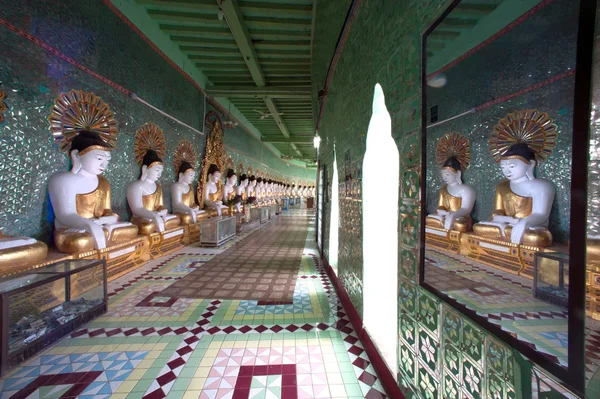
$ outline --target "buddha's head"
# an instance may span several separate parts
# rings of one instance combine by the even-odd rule
[[[91,131],[83,130],[72,140],[70,151],[70,156],[73,164],[72,173],[86,173],[92,175],[99,175],[103,173],[107,167],[111,159],[111,152],[113,147],[104,141],[99,134]]]
[[[209,167],[207,174],[207,180],[212,183],[216,184],[220,181],[221,177],[221,173],[220,170],[216,164],[211,164]]]
[[[264,187],[264,183],[262,178],[260,177],[258,177],[256,181],[257,188],[258,187],[262,189]]]
[[[526,144],[522,143],[519,143],[512,145],[500,159],[500,166],[505,177],[512,181],[516,181],[525,179],[530,180],[534,179],[534,172],[536,164],[535,155],[534,151]]]
[[[240,178],[240,186],[243,187],[247,187],[249,182],[248,177],[246,174],[242,174]]]
[[[190,184],[194,181],[195,177],[195,171],[191,164],[185,161],[183,161],[179,169],[178,174],[178,181],[179,183]]]
[[[441,171],[441,175],[442,179],[447,185],[462,184],[462,177],[461,164],[455,156],[451,156],[446,160],[442,166]]]
[[[251,188],[255,187],[257,183],[256,179],[254,175],[252,175],[249,179],[249,185]]]
[[[145,155],[142,162],[142,171],[140,180],[144,181],[148,181],[155,182],[160,179],[164,168],[163,162],[156,151],[152,150],[148,150]]]
[[[227,181],[227,185],[235,186],[237,182],[237,176],[234,171],[233,169],[228,169],[226,176]]]

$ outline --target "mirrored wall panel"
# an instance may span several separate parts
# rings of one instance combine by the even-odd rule
[[[570,366],[569,340],[583,341],[583,319],[577,335],[569,327],[569,289],[571,278],[570,240],[576,225],[571,219],[572,187],[573,134],[578,40],[579,0],[528,1],[502,0],[488,1],[462,0],[455,5],[424,38],[426,74],[424,85],[424,136],[422,188],[424,254],[421,267],[421,283],[520,351],[534,362],[560,376],[567,376]],[[587,155],[587,143],[580,154]]]

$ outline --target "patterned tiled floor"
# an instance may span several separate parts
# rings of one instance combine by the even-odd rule
[[[460,255],[455,255],[428,248],[426,255],[427,262],[426,282],[438,287],[438,278],[443,277],[439,283],[440,289],[456,300],[524,342],[530,345],[557,363],[567,366],[568,329],[566,309],[547,303],[532,296],[532,280],[507,273],[475,262]],[[586,318],[586,364],[588,377],[592,375],[600,368],[600,334],[599,323]],[[439,276],[435,269],[438,269],[442,272]],[[427,273],[433,269],[433,273]]]
[[[248,233],[227,244],[225,249],[186,247],[174,255],[148,263],[141,268],[109,284],[109,312],[49,348],[0,379],[0,398],[79,398],[83,399],[164,398],[378,398],[385,397],[380,382],[317,257],[313,244],[314,231],[310,228],[302,260],[298,267],[298,276],[292,303],[264,304],[260,301],[170,298],[159,293],[224,250],[232,250]],[[294,210],[278,218],[283,219],[306,211]]]

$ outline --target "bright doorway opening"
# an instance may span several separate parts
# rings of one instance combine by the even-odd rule
[[[363,258],[363,318],[366,330],[373,340],[393,375],[397,375],[398,305],[398,207],[399,153],[391,132],[391,118],[385,104],[384,92],[378,83],[374,91],[372,115],[368,128],[362,174]]]

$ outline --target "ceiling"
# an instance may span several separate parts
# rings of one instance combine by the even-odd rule
[[[427,37],[427,73],[430,74],[442,68],[489,38],[540,3],[542,0],[462,0]]]
[[[316,155],[313,145],[314,123],[311,104],[310,83],[311,44],[313,27],[313,0],[134,0],[181,51],[209,80],[206,90],[211,97],[228,99],[260,132],[264,143],[271,143],[283,156],[314,163]]]

